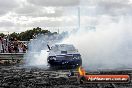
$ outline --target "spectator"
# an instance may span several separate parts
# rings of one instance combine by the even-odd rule
[[[3,53],[3,40],[1,36],[0,37],[0,53]]]
[[[14,41],[14,49],[15,53],[18,53],[19,52],[18,47],[18,41],[15,37],[13,43]]]
[[[15,38],[11,37],[10,41],[6,38],[8,37],[3,37],[3,39],[0,35],[0,53],[20,53],[18,52],[22,53],[26,53],[27,49],[27,45],[20,41],[20,42],[16,39],[18,38]]]
[[[23,44],[23,52],[26,53],[27,51],[27,45],[25,44]]]
[[[8,52],[11,53],[12,53],[11,44],[8,44]]]
[[[23,44],[20,42],[18,45],[18,47],[19,53],[23,53]]]

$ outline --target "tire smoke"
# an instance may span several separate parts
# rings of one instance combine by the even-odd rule
[[[101,69],[111,69],[122,68],[120,69],[131,68],[132,66],[132,58],[131,60],[132,54],[132,30],[131,22],[132,22],[129,17],[121,17],[118,22],[113,21],[111,18],[107,17],[102,17],[103,21],[98,19],[98,24],[95,26],[88,29],[84,28],[79,29],[77,33],[72,33],[68,38],[63,41],[63,43],[67,43],[74,44],[77,49],[78,49],[82,56],[83,63],[83,67],[84,67],[87,69],[96,69],[94,70]]]
[[[25,65],[28,66],[35,66],[40,67],[47,68],[47,64],[48,50],[47,44],[51,46],[56,43],[62,41],[62,39],[66,37],[68,35],[66,34],[68,33],[64,32],[60,34],[48,35],[40,35],[36,38],[30,41],[29,45],[28,46],[28,51],[24,57],[25,59]]]

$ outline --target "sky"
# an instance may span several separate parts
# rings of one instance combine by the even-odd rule
[[[81,27],[88,28],[89,26],[93,26],[93,27],[98,24],[99,20],[107,19],[108,23],[110,21],[118,22],[120,18],[124,18],[126,17],[130,19],[132,18],[131,16],[132,14],[132,0],[0,0],[0,32],[19,32],[34,28],[35,27],[40,27],[44,29],[48,29],[54,31],[58,31],[56,30],[60,29],[60,31],[72,30],[78,28],[78,7],[80,7],[80,8],[81,22],[80,20]]]

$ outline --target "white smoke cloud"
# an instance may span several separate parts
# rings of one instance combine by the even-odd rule
[[[95,69],[104,68],[108,69],[112,68],[131,68],[132,66],[131,64],[132,60],[131,61],[132,53],[132,46],[131,48],[132,40],[132,30],[131,22],[132,24],[131,8],[132,8],[130,3],[128,0],[124,1],[125,0],[119,0],[115,1],[115,0],[110,1],[102,0],[82,0],[80,4],[81,8],[81,27],[78,31],[77,33],[73,32],[70,34],[69,38],[65,39],[62,43],[67,43],[74,44],[75,46],[80,52],[82,56],[83,62],[83,66],[87,69]]]
[[[62,42],[65,43],[70,43],[75,45],[79,50],[82,56],[83,64],[83,66],[87,69],[96,69],[103,68],[107,69],[120,68],[131,68],[132,66],[131,64],[132,60],[131,61],[132,53],[132,46],[131,48],[132,40],[131,36],[132,34],[132,28],[131,24],[132,20],[131,16],[124,16],[119,18],[118,21],[119,22],[115,21],[108,16],[101,16],[98,20],[98,22],[95,27],[96,28],[91,29],[91,27],[89,30],[84,28],[80,28],[80,30],[75,34],[71,34],[71,36],[67,39]]]
[[[44,66],[42,67],[47,68],[47,61],[48,55],[49,53],[47,52],[48,50],[47,44],[51,47],[53,44],[61,42],[62,40],[63,39],[68,35],[67,32],[64,32],[60,34],[49,35],[51,34],[47,35],[38,35],[35,39],[31,40],[31,41],[28,46],[28,51],[25,56],[24,59],[25,57],[25,65],[28,66]]]

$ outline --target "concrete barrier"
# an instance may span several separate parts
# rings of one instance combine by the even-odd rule
[[[23,59],[25,53],[0,53],[0,60],[18,60]]]

